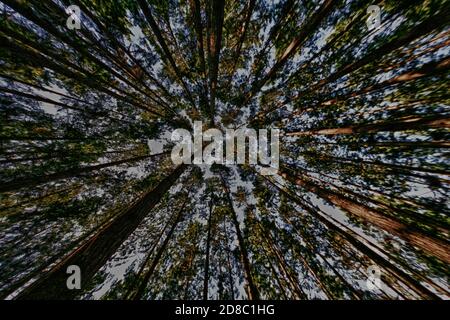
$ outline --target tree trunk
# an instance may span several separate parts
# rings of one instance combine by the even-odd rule
[[[255,8],[256,0],[250,0],[248,6],[247,12],[245,18],[244,23],[241,29],[241,33],[239,38],[237,47],[236,51],[234,55],[235,56],[234,61],[230,70],[229,75],[230,78],[224,86],[224,88],[229,88],[230,86],[231,81],[236,69],[237,64],[240,58],[242,51],[243,44],[245,40],[247,33],[248,28],[254,8]]]
[[[145,17],[151,28],[161,48],[165,55],[161,58],[168,60],[171,66],[179,80],[181,84],[187,95],[188,100],[195,109],[195,103],[193,99],[189,89],[186,84],[180,71],[176,64],[176,63],[166,43],[159,27],[154,19],[150,9],[146,1],[142,0],[138,0],[139,5],[143,12]]]
[[[186,203],[187,203],[188,197],[186,197],[183,202],[181,206],[169,231],[157,253],[152,262],[148,270],[145,274],[135,294],[130,298],[137,300],[141,298],[144,293],[149,280],[157,266],[163,254],[166,249],[168,244],[171,239],[176,228],[182,219]]]
[[[237,236],[241,254],[241,257],[244,269],[244,274],[249,287],[249,299],[254,300],[259,300],[259,295],[258,290],[254,284],[253,279],[251,274],[251,270],[246,244],[241,232],[237,218],[236,211],[234,210],[233,203],[231,198],[230,191],[224,179],[221,174],[221,178],[227,199],[231,214],[231,216],[235,229]]]
[[[95,274],[108,260],[137,227],[186,169],[186,165],[180,165],[169,175],[164,179],[152,190],[146,194],[134,204],[116,217],[110,222],[104,226],[87,241],[44,274],[42,277],[20,292],[16,299],[25,300],[34,300],[38,299],[53,300],[74,299],[80,291],[76,290],[69,290],[66,285],[68,275],[66,272],[69,265],[77,265],[81,270],[81,282],[82,288],[86,288]]]
[[[225,0],[212,0],[209,5],[213,6],[209,9],[210,18],[209,47],[210,48],[208,57],[209,71],[210,99],[210,108],[209,113],[211,119],[211,123],[214,123],[215,103],[219,63],[219,59],[222,42],[222,29],[224,17],[224,10]]]
[[[205,257],[204,279],[203,288],[203,300],[208,300],[208,296],[209,276],[209,270],[210,248],[211,237],[212,213],[212,202],[210,202],[209,209],[208,226],[207,235],[207,239]]]
[[[9,182],[3,183],[0,187],[0,193],[5,192],[9,192],[16,191],[20,189],[25,187],[30,188],[37,185],[54,181],[78,176],[105,168],[127,163],[132,163],[164,154],[169,153],[167,152],[157,154],[153,155],[147,155],[124,159],[92,166],[70,169],[64,171],[46,175],[34,177],[29,177],[17,179]]]
[[[298,48],[308,39],[312,32],[316,30],[331,11],[338,1],[329,0],[325,0],[321,7],[314,14],[301,28],[297,37],[293,39],[282,55],[270,70],[261,80],[257,81],[252,88],[250,96],[247,99],[247,101],[253,96],[258,93],[263,86],[285,65],[289,58],[290,58],[296,53]]]
[[[356,202],[333,191],[323,188],[282,169],[280,174],[287,180],[295,184],[303,187],[308,191],[314,193],[323,199],[337,206],[364,221],[403,239],[409,244],[422,250],[429,255],[437,258],[446,263],[450,263],[450,255],[447,244],[440,240],[432,238],[420,231],[406,226],[396,219],[385,215],[370,207]]]
[[[393,132],[409,130],[416,130],[432,128],[450,128],[450,118],[446,115],[437,115],[433,116],[424,117],[416,116],[407,116],[400,120],[392,121],[387,121],[378,123],[357,125],[348,127],[315,129],[316,130],[290,132],[286,132],[286,136],[303,136],[326,135],[341,135],[380,132]]]
[[[423,297],[429,299],[437,299],[438,296],[424,286],[410,275],[399,268],[370,247],[365,242],[363,238],[349,229],[347,231],[343,229],[345,227],[339,227],[337,221],[332,221],[333,218],[326,216],[318,211],[315,211],[310,207],[304,203],[304,201],[297,196],[292,194],[263,175],[262,177],[267,181],[274,186],[281,192],[308,212],[312,216],[316,218],[328,228],[340,235],[353,246],[375,262],[387,270],[396,277],[402,281]]]

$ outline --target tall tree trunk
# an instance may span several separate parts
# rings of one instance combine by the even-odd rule
[[[110,40],[116,47],[116,55],[111,55],[108,51],[108,56],[112,59],[116,60],[117,54],[126,53],[130,58],[133,63],[140,68],[149,79],[163,92],[166,97],[170,97],[171,95],[160,81],[151,75],[129,51],[116,39],[116,35],[112,34],[108,28],[99,20],[97,16],[90,11],[84,4],[81,0],[66,0],[65,3],[70,4],[74,3],[80,7],[82,12],[88,16],[100,29],[102,31],[103,35],[107,35]],[[126,63],[126,68],[127,72],[130,72],[130,66]],[[140,82],[144,85],[146,84],[143,81]],[[97,40],[96,45],[100,46]],[[103,49],[104,53],[108,50]]]
[[[313,209],[297,196],[293,194],[269,179],[265,176],[261,177],[274,186],[291,200],[296,203],[305,210],[312,216],[316,218],[330,230],[335,232],[341,236],[353,246],[371,259],[380,266],[381,266],[387,270],[393,275],[399,279],[423,297],[430,299],[437,299],[438,297],[435,293],[419,282],[409,274],[405,272],[369,246],[363,238],[349,229],[344,231],[344,226],[339,226],[339,223],[332,218],[318,211]]]
[[[359,203],[340,194],[334,191],[326,189],[302,178],[282,169],[280,174],[287,180],[295,184],[303,187],[308,191],[314,193],[323,199],[335,205],[366,222],[401,238],[405,240],[411,245],[419,248],[429,255],[434,256],[446,263],[450,263],[450,254],[448,250],[448,245],[441,240],[433,238],[419,230],[414,229],[405,225],[392,217],[387,216],[372,208]]]
[[[66,272],[68,266],[75,265],[79,267],[81,271],[81,287],[85,288],[98,270],[102,267],[121,245],[139,225],[143,220],[186,169],[186,165],[180,165],[175,169],[152,190],[146,194],[134,204],[116,217],[110,222],[104,226],[82,245],[49,270],[39,279],[19,293],[17,299],[26,300],[44,299],[49,300],[74,299],[80,291],[68,289],[66,283],[68,276]]]
[[[9,5],[29,19],[37,24],[57,38],[59,40],[67,44],[90,59],[116,77],[131,87],[140,92],[159,104],[154,98],[134,84],[133,82],[129,80],[96,57],[88,52],[85,47],[84,47],[65,34],[61,32],[53,25],[49,22],[39,17],[28,7],[13,1],[7,0],[8,4]],[[63,59],[55,53],[45,49],[41,45],[40,48],[36,48],[41,52],[46,52],[50,56],[60,62],[65,61],[66,65],[71,63],[65,59]],[[31,46],[37,46],[38,42],[32,42],[18,33],[15,33],[14,38],[19,39]],[[58,12],[54,13],[63,15],[64,13],[60,7],[54,5],[54,9]],[[165,108],[171,108],[166,103]],[[78,66],[72,65],[76,68]]]
[[[181,206],[169,231],[157,253],[153,259],[152,263],[142,279],[139,286],[137,290],[131,297],[132,299],[136,300],[140,299],[143,295],[147,286],[149,280],[157,266],[163,254],[166,249],[169,242],[170,241],[177,226],[182,220],[185,208],[186,202],[187,204],[188,197],[186,197],[183,202]]]
[[[438,61],[433,61],[428,63],[417,69],[412,70],[396,76],[392,78],[370,86],[364,88],[355,92],[351,92],[326,101],[323,101],[317,105],[320,106],[326,106],[334,104],[340,101],[345,101],[351,98],[357,97],[371,92],[392,87],[392,86],[419,79],[430,76],[434,76],[439,74],[444,73],[449,69],[450,65],[450,58],[448,58]]]
[[[440,175],[450,175],[450,174],[447,170],[439,169],[424,168],[423,166],[411,166],[396,164],[392,164],[379,161],[376,160],[372,161],[360,159],[341,157],[337,157],[330,155],[317,152],[303,152],[303,154],[309,154],[318,159],[347,164],[351,164],[357,166],[366,165],[383,167],[396,170],[396,172],[404,172],[407,174],[412,171],[435,174]]]
[[[208,296],[209,276],[209,270],[210,248],[211,237],[212,219],[212,211],[213,209],[212,200],[209,205],[209,215],[208,220],[207,239],[206,243],[205,262],[204,273],[203,294],[203,300],[208,300]]]
[[[229,241],[230,239],[226,236],[229,234],[227,224],[226,217],[224,214],[223,219],[223,234],[225,235],[225,239],[224,242],[226,243],[226,247],[222,249],[226,252],[226,259],[228,275],[228,282],[230,294],[230,300],[235,300],[235,295],[234,291],[235,285],[233,276],[232,271],[232,267],[230,255],[231,251]],[[221,251],[221,256],[223,253],[223,251]]]
[[[127,96],[128,93],[106,81],[100,79],[94,74],[90,73],[86,74],[82,73],[87,71],[72,70],[66,65],[61,65],[55,62],[61,59],[53,60],[48,58],[38,51],[20,46],[6,37],[0,35],[1,44],[8,48],[8,50],[30,61],[32,65],[49,68],[59,75],[63,75],[78,82],[88,85],[93,89],[97,90],[124,102],[155,115],[165,118],[164,115],[148,107],[142,102],[138,102],[133,98]],[[122,95],[108,88],[111,88],[126,95]]]
[[[334,81],[377,60],[395,50],[410,43],[415,40],[446,24],[449,14],[448,9],[445,9],[436,15],[427,19],[415,27],[411,29],[405,34],[394,39],[367,54],[359,60],[350,63],[342,67],[337,71],[332,74],[325,79],[321,80],[315,84],[310,86],[304,91],[299,93],[294,97],[288,101],[284,101],[277,104],[273,107],[263,112],[266,115],[275,111],[285,106],[287,102],[300,99],[304,96],[309,94]],[[263,115],[258,114],[257,119]]]
[[[197,44],[198,56],[200,67],[201,72],[204,73],[206,72],[206,68],[204,48],[203,37],[203,28],[201,18],[200,1],[198,0],[189,0],[191,9],[191,15],[193,15],[194,25],[195,27]]]
[[[406,45],[419,38],[446,24],[448,20],[449,11],[447,7],[444,10],[420,23],[415,27],[410,29],[407,33],[392,40],[374,50],[372,50],[366,55],[360,59],[342,67],[327,78],[310,87],[308,91],[313,91],[324,85],[332,82],[364,66],[377,60],[383,56],[405,45]]]
[[[365,133],[381,132],[383,131],[392,132],[409,130],[413,129],[417,130],[431,128],[450,128],[450,119],[448,115],[435,115],[433,116],[427,116],[423,117],[417,116],[409,116],[403,117],[403,119],[391,121],[384,121],[379,123],[355,125],[354,126],[337,128],[327,128],[304,131],[285,132],[287,136],[303,136],[326,135],[341,135]]]
[[[418,212],[419,208],[433,209],[432,207],[428,207],[424,204],[418,203],[410,199],[407,199],[377,191],[362,185],[358,185],[345,180],[345,186],[351,186],[357,189],[365,188],[371,194],[367,195],[364,193],[357,193],[346,187],[337,185],[328,181],[323,180],[316,177],[317,172],[303,168],[295,167],[294,171],[296,172],[301,171],[302,175],[306,176],[310,179],[317,181],[322,185],[327,184],[337,190],[339,190],[349,194],[355,198],[353,199],[360,199],[368,203],[372,203],[381,208],[391,212],[401,213],[409,218],[413,218],[432,227],[446,238],[448,238],[449,230],[449,224],[433,217],[427,216]],[[327,175],[322,172],[321,175],[329,179],[340,182],[344,182],[335,177]],[[407,208],[399,208],[391,204],[396,203],[400,202],[408,206]]]
[[[364,148],[371,147],[375,148],[377,147],[402,148],[408,149],[421,148],[438,148],[436,149],[445,148],[450,148],[450,142],[443,140],[439,140],[435,141],[411,141],[413,142],[405,141],[382,141],[378,142],[368,141],[354,141],[348,142],[344,141],[334,142],[314,141],[310,144],[319,145],[327,145],[346,146],[354,148]]]
[[[219,64],[219,60],[222,43],[222,29],[224,17],[224,10],[225,0],[212,0],[208,5],[213,6],[209,10],[210,17],[209,48],[210,48],[208,57],[209,67],[210,100],[210,109],[209,111],[212,125],[214,122],[215,104],[217,85],[218,72]]]
[[[163,154],[167,154],[169,152],[164,152],[159,154],[151,155],[147,155],[124,159],[105,163],[92,166],[70,169],[64,171],[46,175],[34,177],[29,177],[17,179],[9,182],[3,183],[0,186],[0,192],[7,192],[16,191],[20,189],[25,187],[29,188],[40,184],[63,179],[68,178],[80,176],[90,172],[97,171],[101,169],[116,166],[122,164],[135,162],[155,157]]]
[[[259,292],[254,284],[253,279],[251,274],[251,270],[246,244],[241,232],[236,212],[233,206],[233,200],[232,202],[230,191],[222,175],[220,175],[227,200],[230,209],[231,215],[232,220],[234,225],[237,236],[240,249],[241,257],[244,269],[244,273],[247,283],[249,287],[249,299],[254,300],[259,299]]]
[[[0,160],[0,164],[9,163],[28,162],[26,161],[36,162],[42,160],[56,159],[60,160],[76,156],[99,156],[97,157],[103,156],[107,154],[125,154],[123,153],[132,154],[138,151],[137,149],[128,149],[130,150],[107,151],[103,152],[83,153],[77,154],[63,151],[55,152],[50,152],[45,155],[33,157],[29,157],[15,158],[8,157],[4,160]]]
[[[301,28],[298,34],[291,42],[285,50],[281,57],[277,61],[274,65],[265,76],[254,84],[249,95],[245,101],[249,101],[251,97],[258,93],[265,84],[275,76],[275,75],[297,51],[300,46],[308,39],[312,32],[316,31],[324,19],[326,18],[333,8],[339,1],[333,0],[325,0],[322,5],[305,24]]]
[[[136,278],[134,282],[134,285],[130,287],[125,295],[125,299],[130,299],[131,297],[132,299],[135,294],[136,290],[136,286],[138,286],[140,282],[138,281],[141,279],[145,269],[156,248],[157,247],[166,231],[169,227],[172,221],[172,219],[176,218],[176,214],[173,216],[169,217],[168,221],[165,224],[163,228],[158,235],[157,239],[150,248],[146,254],[145,258],[144,258],[142,263],[141,266],[136,274]]]
[[[327,258],[323,256],[320,252],[320,248],[315,248],[311,241],[307,239],[307,235],[302,231],[297,226],[290,218],[283,214],[281,214],[282,218],[287,224],[291,225],[294,230],[297,234],[304,242],[309,250],[310,254],[321,258],[323,261],[333,272],[346,287],[350,291],[354,298],[360,300],[361,298],[360,294],[353,287],[336,269],[328,260]],[[329,297],[334,297],[327,289],[326,291]],[[320,281],[320,277],[314,273],[316,278]],[[325,286],[320,282],[323,287]]]
[[[298,299],[306,299],[307,297],[305,293],[301,287],[298,282],[298,277],[293,274],[291,268],[289,268],[283,255],[278,249],[271,237],[267,237],[267,230],[261,225],[260,221],[256,220],[257,222],[256,224],[260,231],[260,234],[263,235],[263,240],[268,246],[269,256],[275,257],[278,265],[279,269],[286,279],[288,284],[290,284],[292,290],[297,300]]]
[[[204,111],[208,108],[208,92],[207,77],[205,56],[204,43],[203,32],[203,28],[201,16],[200,0],[189,0],[191,10],[191,14],[193,17],[196,34],[197,46],[198,56],[200,68],[201,76],[201,84],[200,105],[200,109]]]
[[[231,67],[229,74],[230,79],[227,82],[224,86],[224,88],[229,88],[239,60],[241,56],[242,50],[243,45],[247,34],[247,32],[254,9],[256,4],[256,0],[250,0],[248,4],[248,6],[243,25],[241,29],[240,36],[238,41],[237,48],[234,54],[234,61]]]
[[[152,13],[146,1],[142,0],[138,0],[139,5],[143,12],[145,17],[151,28],[161,48],[165,55],[161,58],[168,60],[171,66],[179,80],[182,86],[185,91],[188,100],[194,108],[196,108],[195,103],[193,99],[190,91],[171,53],[169,47],[168,47],[160,29],[153,17]]]

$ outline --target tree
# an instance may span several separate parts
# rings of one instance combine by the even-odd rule
[[[270,1],[176,0],[165,1],[121,0],[60,0],[38,1],[0,0],[0,230],[0,298],[17,299],[448,299],[450,222],[448,152],[449,145],[448,38],[449,4],[445,1],[372,1],[381,8],[381,27],[372,29],[367,26],[367,1],[293,0]],[[203,121],[205,129],[281,129],[279,169],[274,176],[261,175],[262,164],[173,165],[171,158],[171,132],[182,127],[192,133],[194,121]],[[69,265],[81,268],[81,289],[70,290],[66,285]],[[68,28],[68,5],[80,8],[80,28]],[[367,285],[368,269],[379,268],[383,286],[375,289]]]

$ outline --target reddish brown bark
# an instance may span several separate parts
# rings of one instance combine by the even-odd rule
[[[120,246],[138,226],[185,170],[186,166],[182,164],[158,184],[155,188],[148,192],[141,198],[103,227],[78,248],[63,259],[49,270],[39,279],[19,293],[17,299],[26,300],[42,299],[53,300],[73,299],[77,296],[78,290],[69,290],[66,285],[66,281],[68,276],[66,273],[67,267],[71,265],[77,265],[81,271],[81,282],[82,288],[85,288],[95,274],[107,261],[116,251]]]

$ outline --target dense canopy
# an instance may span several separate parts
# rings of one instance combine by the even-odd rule
[[[0,0],[0,297],[6,299],[450,299],[449,276],[449,130],[450,2],[443,0],[166,0]],[[260,165],[245,164],[225,165],[173,165],[171,133],[178,128],[192,129],[193,121],[203,121],[203,129],[216,128],[223,131],[229,128],[280,129],[280,165],[275,175],[260,175]],[[70,290],[66,285],[68,265],[81,269],[81,289]],[[372,28],[369,5],[380,6],[380,25]],[[79,7],[79,16],[67,9]]]

